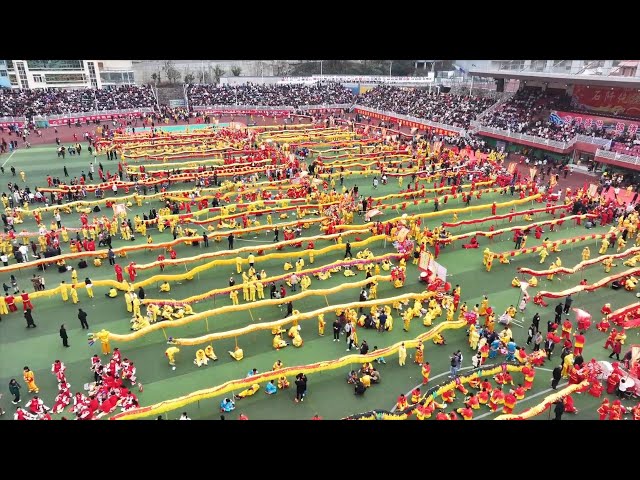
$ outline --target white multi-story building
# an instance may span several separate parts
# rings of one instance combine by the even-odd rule
[[[11,86],[9,80],[6,61],[4,60],[0,60],[0,88],[4,88],[3,87],[7,88]]]
[[[7,66],[11,86],[15,88],[31,89],[44,88],[63,88],[67,89],[88,88],[101,88],[102,85],[96,60],[7,60]]]
[[[105,86],[127,84],[134,84],[134,75],[131,61],[94,60],[5,60],[9,86],[16,88],[32,89],[45,88],[79,89],[84,88],[101,88]],[[2,68],[0,64],[0,86],[2,77]]]
[[[102,85],[105,86],[114,86],[131,84],[135,84],[133,65],[131,60],[98,60],[98,68]]]

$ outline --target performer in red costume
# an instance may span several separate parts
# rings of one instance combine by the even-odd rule
[[[508,384],[513,385],[513,379],[511,375],[511,374],[506,371],[502,371],[504,372],[500,372],[494,376],[494,380],[500,385],[506,385]]]
[[[442,393],[442,398],[444,402],[448,403],[452,403],[455,399],[455,394],[454,390],[448,390]]]
[[[599,420],[606,420],[610,410],[610,405],[609,400],[608,398],[604,398],[601,404],[597,410],[597,412],[599,415]]]
[[[596,324],[596,328],[601,332],[606,333],[610,327],[610,325],[609,321],[607,317],[604,317],[600,323]]]
[[[65,376],[65,372],[66,368],[64,364],[64,363],[59,360],[55,360],[52,366],[51,372],[55,375],[59,383],[66,383]]]
[[[456,389],[465,395],[468,394],[468,390],[465,387],[458,376],[455,379]]]
[[[609,420],[622,420],[622,414],[626,413],[626,409],[621,403],[619,399],[616,399],[610,407],[609,414]]]
[[[466,398],[465,402],[465,406],[468,408],[475,409],[479,409],[480,408],[480,404],[479,400],[477,396],[473,394],[470,395],[470,396]]]
[[[130,280],[132,283],[135,282],[135,279],[137,275],[137,271],[135,267],[135,262],[130,262],[130,263],[127,267],[127,272],[129,275]]]
[[[492,391],[488,404],[491,411],[496,412],[499,406],[504,403],[505,395],[502,391],[500,387],[498,387]]]
[[[569,395],[569,396],[565,397],[563,401],[564,401],[564,409],[565,407],[564,413],[570,413],[577,414],[579,410],[575,407],[573,398]]]
[[[122,267],[118,264],[115,264],[114,266],[114,270],[116,274],[116,279],[118,282],[122,282],[123,280],[123,271]]]
[[[533,387],[533,383],[535,376],[535,369],[530,365],[525,365],[522,370],[522,374],[524,375],[524,385],[523,385],[525,390],[529,390]]]
[[[576,357],[580,355],[582,355],[583,347],[584,349],[585,339],[584,332],[581,331],[580,333],[576,334],[574,334],[574,357]]]
[[[524,399],[526,392],[526,390],[520,383],[517,388],[514,390],[514,394],[517,400],[521,400]]]
[[[490,397],[490,392],[487,390],[483,389],[483,390],[479,392],[477,396],[479,404],[483,405],[487,405],[488,402]]]
[[[441,412],[438,412],[435,419],[438,420],[450,420],[450,417],[443,411],[439,411]]]
[[[615,339],[617,335],[617,329],[613,328],[606,341],[603,348],[607,349],[615,344]]]
[[[462,407],[464,408],[458,408],[456,411],[462,416],[463,420],[472,420],[473,418],[473,411],[471,408],[467,407]]]
[[[610,394],[614,394],[618,385],[620,381],[620,375],[615,371],[610,374],[610,375],[607,379],[607,393]]]
[[[570,341],[571,337],[571,333],[573,328],[572,322],[568,320],[563,321],[561,337]]]
[[[517,401],[516,397],[513,392],[512,390],[504,396],[504,402],[503,413],[507,414],[511,414],[512,413]]]
[[[29,293],[23,290],[21,294],[21,297],[23,301],[23,309],[25,312],[28,308],[29,309],[33,310],[34,308],[29,296]]]

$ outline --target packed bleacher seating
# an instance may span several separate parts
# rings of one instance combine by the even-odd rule
[[[496,102],[492,99],[448,94],[434,92],[430,94],[427,90],[419,89],[406,89],[385,85],[374,88],[359,97],[356,104],[368,107],[426,119],[432,121],[463,128],[468,128],[471,121],[475,120],[479,114]]]
[[[564,91],[533,89],[521,89],[510,100],[482,119],[483,125],[510,131],[516,133],[526,134],[552,140],[568,142],[578,134],[612,140],[611,150],[631,155],[638,155],[640,151],[640,141],[636,140],[635,130],[620,133],[611,128],[599,127],[593,122],[586,126],[585,124],[577,125],[575,121],[568,123],[553,122],[548,119],[551,110],[568,111],[573,111],[570,98]],[[595,112],[585,112],[591,114]]]
[[[567,141],[574,137],[577,132],[570,124],[560,125],[549,121],[549,110],[559,108],[565,93],[556,90],[528,89],[521,89],[507,102],[500,106],[481,121],[484,125],[510,131],[516,133],[526,134],[557,141]]]
[[[308,85],[302,84],[280,85],[259,85],[249,83],[237,86],[217,86],[205,84],[189,85],[187,91],[190,106],[225,105],[281,106],[289,106],[298,107],[304,105],[343,104],[351,104],[355,98],[353,92],[339,83],[328,83]]]
[[[155,107],[155,98],[150,87],[126,85],[112,88],[71,90],[53,89],[0,89],[0,116],[26,116],[30,118],[39,115],[52,115],[81,112],[114,110],[147,107]]]

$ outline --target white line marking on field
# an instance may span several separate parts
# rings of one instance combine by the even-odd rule
[[[7,159],[2,165],[3,168],[6,164],[16,152],[18,150],[14,150]]]

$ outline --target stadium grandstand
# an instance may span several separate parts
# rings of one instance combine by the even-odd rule
[[[367,120],[375,119],[408,132],[430,131],[466,142],[480,140],[512,151],[525,152],[537,158],[548,156],[593,170],[607,164],[619,168],[640,169],[640,141],[637,136],[640,119],[640,81],[638,61],[477,61],[468,66],[469,61],[458,61],[456,75],[464,73],[469,90],[447,93],[448,88],[439,89],[438,78],[421,79],[432,83],[422,85],[418,78],[411,84],[401,78],[365,77],[296,78],[262,83],[254,76],[250,82],[238,85],[186,84],[183,88],[183,97],[173,102],[182,106],[173,109],[158,102],[157,90],[150,86],[113,85],[102,88],[62,89],[58,88],[22,89],[0,89],[0,115],[5,128],[23,122],[40,120],[40,125],[46,125],[50,117],[52,125],[81,121],[97,121],[119,117],[146,115],[178,121],[216,111],[213,107],[242,114],[242,107],[280,108],[294,112],[323,107],[337,107]],[[473,91],[473,80],[493,79],[498,86],[491,96],[480,90]],[[505,84],[515,86],[516,91],[506,92]]]

